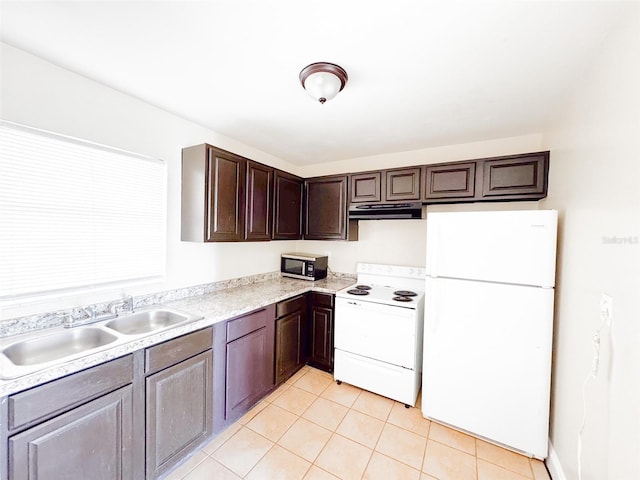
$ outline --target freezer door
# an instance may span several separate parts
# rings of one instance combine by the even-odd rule
[[[540,288],[444,279],[427,280],[424,333],[423,378],[423,415],[540,458],[547,457],[550,390],[553,305],[553,290]]]
[[[524,211],[461,212],[439,212],[429,213],[427,217],[427,275],[434,277],[473,279],[498,282],[553,287],[555,283],[555,271],[557,224],[557,210],[528,210]]]

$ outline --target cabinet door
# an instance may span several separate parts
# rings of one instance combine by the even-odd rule
[[[148,377],[146,381],[147,408],[146,419],[146,451],[147,479],[156,478],[180,461],[188,453],[212,433],[212,352],[209,350]]]
[[[245,235],[245,240],[271,240],[271,234],[272,191],[273,173],[273,169],[251,161],[247,161],[246,203],[246,214],[245,218],[246,222]]]
[[[482,198],[505,197],[516,199],[536,199],[546,197],[547,185],[549,151],[534,154],[506,157],[498,159],[488,159],[483,162],[483,181]]]
[[[132,387],[129,385],[90,402],[14,436],[9,439],[9,480],[15,480],[133,480],[132,463]]]
[[[385,171],[386,181],[385,201],[404,200],[420,200],[420,167],[410,168],[389,170]]]
[[[331,372],[333,371],[333,309],[328,307],[312,306],[310,310],[310,350],[309,363],[318,368]]]
[[[273,353],[269,356],[269,351],[273,352],[273,343],[269,345],[267,328],[264,327],[227,344],[226,351],[226,383],[225,414],[227,418],[234,416],[256,402],[271,387],[273,380]],[[271,357],[271,362],[266,360]],[[273,335],[270,341],[273,342]]]
[[[274,203],[273,226],[273,240],[281,240],[302,239],[302,211],[303,189],[304,184],[302,179],[277,170],[274,173]]]
[[[379,172],[374,172],[354,174],[350,175],[351,197],[351,203],[368,202],[380,202],[382,197],[381,194],[381,186],[382,172],[378,171]]]
[[[205,241],[239,241],[244,239],[244,223],[245,179],[246,159],[238,156],[209,147],[208,152],[207,164],[205,214],[206,225],[205,232]]]
[[[475,176],[476,166],[475,162],[467,162],[465,163],[456,163],[441,165],[432,165],[426,167],[425,172],[426,173],[424,198],[427,200],[436,199],[447,199],[470,198],[474,197],[475,193]]]
[[[298,311],[276,320],[276,329],[275,333],[276,337],[276,384],[283,382],[302,366],[304,357],[303,328],[303,323],[304,319],[302,311]]]
[[[305,223],[304,238],[314,240],[347,239],[347,176],[333,176],[308,179],[305,186]]]

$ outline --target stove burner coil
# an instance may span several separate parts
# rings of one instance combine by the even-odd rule
[[[392,298],[394,301],[403,302],[410,302],[414,300],[409,296],[405,296],[399,295],[400,296],[395,296]]]
[[[412,291],[404,290],[396,290],[398,291],[394,291],[394,295],[396,295],[404,297],[412,297],[417,296],[417,293]]]
[[[358,296],[358,295],[362,296],[367,295],[369,295],[369,292],[366,290],[355,288],[356,289],[351,289],[346,292],[349,293],[349,294]]]
[[[356,285],[355,287],[356,289],[366,291],[371,290],[371,286],[365,285]]]

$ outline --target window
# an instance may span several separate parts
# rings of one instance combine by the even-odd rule
[[[164,276],[165,260],[166,170],[164,162],[123,151],[6,122],[0,122],[0,302],[23,301],[28,298],[122,285],[126,283],[160,280]]]

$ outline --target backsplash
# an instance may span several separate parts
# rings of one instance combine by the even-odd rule
[[[134,297],[134,308],[139,308],[155,304],[179,300],[185,298],[210,293],[216,291],[264,281],[280,277],[280,271],[272,272],[210,283],[138,296]],[[63,310],[19,317],[0,321],[0,338],[62,325],[64,318],[76,310],[72,308]],[[111,302],[109,301],[90,305],[97,314],[104,313]]]
[[[280,278],[280,271],[270,272],[194,286],[137,296],[133,298],[134,309],[161,303],[176,301],[189,297],[211,293],[217,291]],[[74,308],[19,317],[0,321],[0,338],[6,337],[62,325],[65,317],[71,314],[81,306]],[[111,301],[82,306],[90,306],[98,314],[106,312]],[[355,275],[351,274],[329,272],[329,277],[340,279],[355,279]]]

